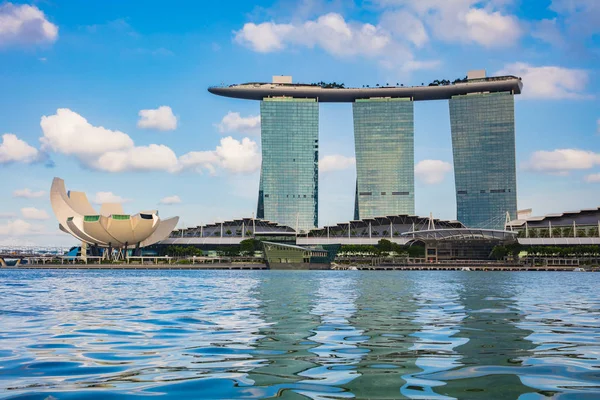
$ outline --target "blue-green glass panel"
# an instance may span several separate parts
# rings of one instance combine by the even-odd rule
[[[306,231],[318,225],[318,141],[319,106],[316,99],[269,98],[261,102],[262,167],[261,174],[261,184],[264,215],[264,219],[289,226],[300,231]]]
[[[514,104],[514,96],[510,93],[474,94],[454,97],[449,101],[451,122],[457,205],[457,219],[469,227],[496,229],[503,229],[508,211],[511,219],[515,219],[517,211]]]
[[[414,215],[414,102],[407,99],[393,99],[371,99],[357,100],[353,105],[353,110],[357,179],[356,201],[359,219],[365,218],[404,214]]]

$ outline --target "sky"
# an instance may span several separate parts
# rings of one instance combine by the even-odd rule
[[[488,76],[510,74],[523,78],[523,93],[515,98],[518,207],[540,215],[600,206],[600,0],[231,0],[227,2],[172,1],[54,0],[0,2],[0,245],[74,245],[76,240],[61,232],[51,210],[48,193],[53,176],[64,178],[68,189],[86,192],[93,203],[122,202],[127,213],[158,208],[162,217],[180,216],[180,228],[253,215],[256,207],[261,152],[259,102],[217,97],[206,91],[212,85],[271,80],[272,75],[292,75],[295,82],[335,81],[350,86],[385,84],[420,85],[438,79],[454,80],[475,69],[486,69]],[[416,102],[415,107],[415,138],[416,214],[444,219],[456,219],[456,211],[448,101]],[[319,220],[320,226],[352,220],[356,179],[351,104],[326,104],[320,106],[320,145]]]

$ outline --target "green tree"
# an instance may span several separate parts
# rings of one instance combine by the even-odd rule
[[[241,254],[244,255],[253,255],[255,251],[262,249],[261,248],[261,242],[255,239],[249,238],[251,239],[246,239],[240,242],[239,249]]]
[[[386,239],[382,239],[378,241],[377,248],[382,252],[388,252],[392,251],[392,242]]]
[[[500,245],[496,245],[493,249],[491,253],[492,258],[496,259],[497,260],[503,260],[508,254],[508,249],[504,246]]]

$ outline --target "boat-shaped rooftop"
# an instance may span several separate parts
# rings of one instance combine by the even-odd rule
[[[472,79],[466,79],[453,83],[446,81],[442,83],[433,83],[426,86],[388,86],[353,88],[347,88],[337,84],[305,84],[291,83],[291,77],[287,80],[280,80],[274,79],[274,83],[255,82],[224,86],[215,86],[208,89],[210,93],[227,97],[252,100],[262,100],[266,98],[288,97],[293,98],[308,98],[315,99],[319,102],[354,102],[361,99],[386,98],[403,98],[415,101],[438,100],[450,99],[454,96],[478,93],[486,93],[509,92],[515,94],[520,94],[523,86],[520,78],[513,76],[501,76],[497,77],[487,77]]]

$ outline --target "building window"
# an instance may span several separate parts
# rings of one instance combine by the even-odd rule
[[[267,194],[263,196],[266,198],[267,198],[270,196]]]
[[[381,195],[385,195],[388,193],[385,192],[381,192]]]
[[[363,195],[366,196],[371,196],[372,194],[372,192],[361,192],[359,193],[362,197]]]
[[[456,192],[459,194],[468,194],[468,192],[463,190]]]
[[[481,190],[480,192],[481,194],[485,194],[486,192],[486,190]]]
[[[392,192],[392,195],[399,195],[406,196],[410,194],[410,192]]]

